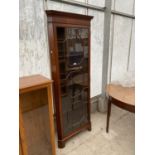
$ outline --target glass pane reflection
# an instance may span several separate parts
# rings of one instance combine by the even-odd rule
[[[88,91],[88,78],[89,80],[88,73],[89,68],[88,65],[88,29],[84,28],[70,28],[58,27],[57,30],[58,49],[59,61],[60,78],[61,82],[62,107],[63,115],[63,122],[64,134],[68,134],[71,131],[79,127],[88,121],[87,116]]]

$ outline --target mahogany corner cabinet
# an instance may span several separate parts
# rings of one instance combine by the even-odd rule
[[[54,100],[56,113],[56,117],[58,140],[58,147],[61,148],[65,147],[65,143],[68,139],[85,129],[91,131],[90,110],[90,22],[93,17],[91,16],[82,15],[70,13],[55,11],[46,11],[48,23],[48,28],[49,46],[51,59],[51,63],[52,77],[54,81]]]

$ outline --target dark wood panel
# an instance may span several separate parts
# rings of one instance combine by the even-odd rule
[[[62,18],[66,17],[64,18],[69,17],[70,17],[78,19],[79,18],[80,19],[84,19],[89,21],[90,20],[94,17],[92,16],[88,16],[80,14],[72,13],[65,12],[61,11],[50,10],[46,10],[46,14],[50,17],[64,17]]]

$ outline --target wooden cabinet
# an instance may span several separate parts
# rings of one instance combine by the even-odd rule
[[[19,97],[20,101],[19,106],[19,127],[20,131],[19,142],[20,142],[19,147],[19,151],[20,155],[37,155],[41,154],[48,155],[56,155],[54,127],[53,114],[52,98],[51,85],[51,80],[50,80],[43,76],[39,75],[32,75],[34,76],[29,76],[20,78],[19,81]]]
[[[69,13],[53,11],[46,11],[47,14],[48,24],[49,44],[51,59],[52,76],[54,81],[54,90],[56,113],[57,126],[58,138],[58,146],[61,148],[65,146],[65,142],[70,138],[82,130],[85,129],[91,130],[90,111],[90,22],[92,18],[91,16],[87,16],[83,15]]]

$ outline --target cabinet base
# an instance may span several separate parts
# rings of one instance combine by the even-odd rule
[[[89,125],[87,129],[89,130],[87,131],[91,131],[92,130],[91,125],[90,123],[90,127]]]
[[[72,137],[80,132],[85,129],[89,131],[91,131],[92,130],[90,121],[87,125],[86,123],[83,127],[77,129],[62,139],[59,139],[58,142],[58,148],[64,148],[65,146],[66,141]]]
[[[59,139],[58,144],[58,148],[64,148],[65,146],[65,142],[64,141],[60,141]]]

